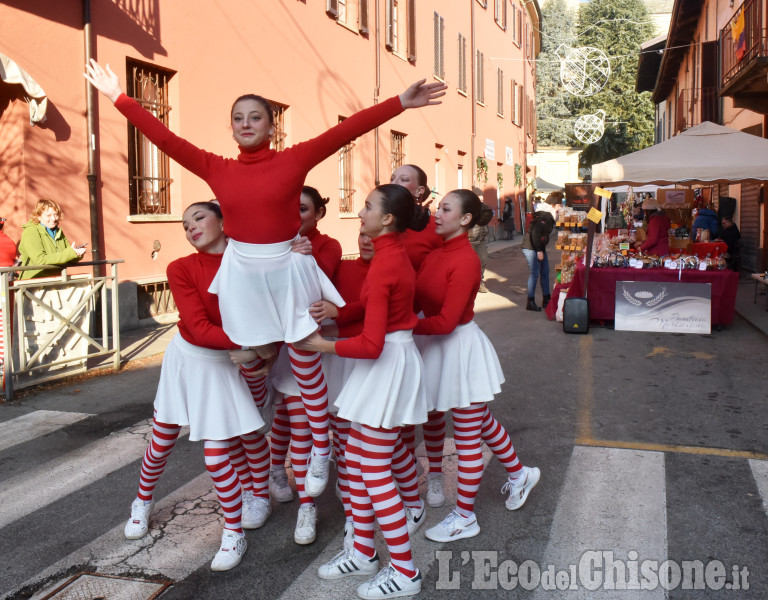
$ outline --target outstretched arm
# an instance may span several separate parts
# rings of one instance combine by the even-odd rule
[[[426,83],[426,79],[421,79],[410,86],[402,93],[398,96],[404,109],[415,108],[440,104],[441,102],[440,98],[446,94],[447,84],[439,82]]]

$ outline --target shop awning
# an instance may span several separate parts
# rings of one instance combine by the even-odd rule
[[[534,181],[535,181],[536,191],[540,193],[548,193],[552,192],[561,191],[564,189],[562,185],[558,185],[547,181],[540,177],[536,177]]]
[[[592,165],[592,181],[599,184],[651,184],[663,185],[677,183],[719,183],[768,180],[768,140],[707,121],[688,130],[660,144],[608,161]]]
[[[0,79],[9,84],[18,84],[22,86],[26,93],[26,99],[30,108],[30,124],[33,125],[45,122],[46,118],[47,98],[45,93],[40,85],[25,71],[6,55],[0,53]]]

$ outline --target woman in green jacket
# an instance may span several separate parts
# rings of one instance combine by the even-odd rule
[[[22,266],[33,265],[59,265],[63,266],[80,260],[86,252],[85,244],[78,245],[74,243],[70,244],[60,227],[61,209],[57,203],[48,199],[40,199],[37,204],[29,221],[22,227],[23,231],[19,244],[19,253]],[[57,275],[61,269],[46,269],[42,270],[22,270],[20,280]]]

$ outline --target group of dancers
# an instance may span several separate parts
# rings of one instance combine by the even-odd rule
[[[293,539],[301,545],[314,542],[316,529],[315,500],[327,487],[331,452],[337,463],[337,493],[344,505],[344,548],[317,572],[322,579],[374,575],[356,589],[361,599],[413,596],[421,590],[421,575],[412,558],[409,538],[424,522],[425,505],[444,506],[442,459],[447,411],[452,414],[458,461],[457,504],[440,523],[426,531],[426,538],[445,543],[479,534],[480,529],[473,506],[484,468],[482,445],[484,441],[509,472],[502,489],[508,510],[520,508],[541,476],[538,468],[523,467],[504,428],[492,416],[487,405],[500,390],[503,374],[493,346],[472,319],[474,301],[480,285],[480,264],[466,234],[480,220],[482,203],[472,191],[458,189],[443,196],[432,217],[422,204],[429,194],[425,172],[412,164],[397,168],[391,182],[371,190],[360,213],[360,259],[342,262],[340,244],[316,230],[328,200],[304,184],[308,171],[349,142],[407,109],[439,104],[446,85],[418,81],[401,94],[354,115],[319,136],[279,152],[269,148],[274,127],[272,106],[263,97],[249,94],[236,99],[231,112],[232,132],[241,153],[232,160],[202,150],[176,135],[121,90],[116,74],[91,60],[84,75],[138,129],[162,151],[209,184],[218,201],[194,203],[183,212],[184,233],[196,252],[169,264],[167,275],[179,312],[179,331],[166,350],[155,400],[152,438],[142,462],[139,490],[124,532],[129,540],[146,536],[154,504],[153,490],[183,425],[188,425],[190,441],[203,440],[205,461],[225,517],[222,541],[210,567],[217,572],[236,567],[248,547],[243,530],[261,527],[272,513],[270,495],[280,502],[294,499],[285,466],[288,450],[300,505]],[[423,427],[429,467],[426,503],[419,495],[414,445],[416,424]],[[373,533],[377,521],[389,550],[390,564],[380,569]],[[269,441],[264,416],[272,395],[279,395]]]

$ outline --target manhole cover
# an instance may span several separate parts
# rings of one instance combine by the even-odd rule
[[[154,600],[171,584],[154,582],[143,580],[92,574],[82,573],[73,577],[41,600]]]

